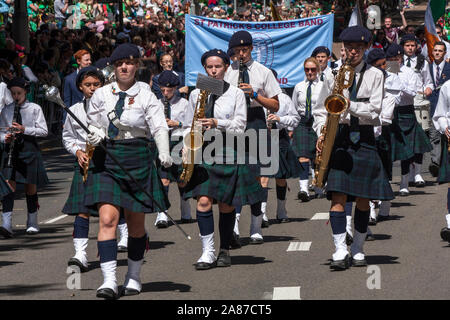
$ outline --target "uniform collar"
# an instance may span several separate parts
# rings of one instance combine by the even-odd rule
[[[354,68],[355,72],[359,72],[357,73],[361,72],[362,69],[365,64],[364,60],[363,60]]]
[[[174,95],[169,101],[171,105],[175,104],[182,98],[178,96],[174,94]]]
[[[250,70],[253,65],[254,61],[251,57],[250,60],[246,63],[245,64],[249,70]]]
[[[319,83],[320,81],[320,75],[318,75],[316,79],[313,81],[312,80],[312,85],[315,85]],[[304,81],[307,86],[309,83],[309,79],[308,81],[306,77],[304,80]]]
[[[127,90],[125,91],[127,95],[128,96],[130,96],[134,97],[135,96],[139,93],[140,89],[140,86],[137,80],[134,85]],[[114,82],[112,85],[112,93],[116,95],[120,92],[117,82]]]

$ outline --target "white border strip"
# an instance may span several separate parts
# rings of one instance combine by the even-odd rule
[[[66,214],[64,214],[62,215],[47,221],[43,222],[43,224],[50,224],[63,219],[69,215]]]

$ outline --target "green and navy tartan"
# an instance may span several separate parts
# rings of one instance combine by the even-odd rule
[[[329,164],[329,170],[327,184],[327,197],[331,200],[331,192],[337,192],[347,194],[349,201],[353,201],[356,197],[368,199],[389,200],[393,199],[394,195],[387,176],[377,150],[374,134],[373,126],[367,125],[359,125],[360,139],[356,145],[350,141],[350,126],[340,124]]]
[[[389,180],[392,180],[392,169],[393,165],[392,158],[391,141],[391,137],[390,126],[382,126],[382,131],[381,135],[376,138],[376,142],[379,155]]]
[[[6,180],[12,180],[18,183],[27,184],[34,184],[40,187],[49,183],[41,154],[35,137],[28,136],[24,136],[23,144],[19,145],[16,145],[14,152],[13,163],[13,168],[5,168],[7,162],[10,144],[3,144],[1,157],[2,165],[2,172]]]
[[[279,136],[279,169],[277,173],[272,177],[278,179],[284,179],[295,178],[299,177],[302,170],[302,168],[299,162],[298,158],[294,152],[291,145],[289,136],[286,129],[281,129]]]
[[[2,173],[0,171],[0,200],[5,196],[12,192]]]
[[[172,164],[172,166],[168,168],[166,168],[162,166],[158,158],[158,153],[156,153],[156,165],[158,169],[158,173],[161,178],[170,180],[170,182],[178,182],[181,174],[183,170],[182,165]],[[181,142],[182,138],[182,136],[180,136],[178,141],[174,141],[170,140],[169,144],[170,148],[170,152],[172,153],[173,149],[177,144]],[[179,156],[181,159],[181,152],[182,148],[180,148]]]
[[[447,183],[450,182],[450,158],[448,155],[448,140],[446,136],[447,135],[442,135],[441,138],[441,161],[440,165],[438,178],[437,180],[439,184]]]
[[[421,126],[417,121],[413,106],[403,106],[394,108],[394,118],[391,126],[392,156],[392,161],[401,160],[407,160],[412,158],[416,154],[423,154],[432,150],[432,146],[429,140]]]
[[[114,140],[106,140],[106,148],[141,185],[146,191],[152,195],[155,202],[148,198],[115,163],[101,148],[96,148],[95,152],[90,164],[84,200],[85,206],[95,206],[100,203],[108,203],[128,210],[134,212],[143,212],[148,213],[165,211],[171,206],[163,190],[162,184],[153,161],[154,157],[151,153],[150,145],[148,140],[144,138],[134,138],[136,139]],[[156,201],[161,207],[155,204]]]
[[[70,190],[69,196],[62,210],[63,214],[73,215],[77,215],[80,213],[88,213],[93,216],[98,216],[98,210],[92,207],[88,207],[84,205],[85,184],[83,181],[83,170],[78,163],[78,161],[75,161],[74,168],[74,173]]]
[[[256,164],[250,164],[249,153],[250,148],[249,145],[251,143],[255,143],[255,141],[251,141],[247,138],[245,139],[246,155],[246,162],[250,170],[255,173],[257,177],[261,176],[261,167],[270,167],[270,164],[262,164],[259,155],[260,145],[261,143],[259,135],[259,130],[268,130],[267,126],[266,117],[263,107],[252,107],[247,109],[248,112],[247,117],[247,124],[246,131],[252,129],[256,130],[257,142],[256,149],[257,155],[256,160]],[[266,140],[268,153],[271,149],[271,141],[270,136],[268,133]]]
[[[317,135],[313,129],[311,124],[301,122],[294,130],[293,136],[292,145],[293,150],[298,158],[303,157],[313,160],[316,156],[316,151]]]

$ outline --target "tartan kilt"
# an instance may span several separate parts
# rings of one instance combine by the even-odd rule
[[[312,127],[312,122],[310,125],[301,122],[294,130],[293,138],[292,143],[292,148],[298,158],[303,157],[310,159],[314,159],[316,156],[316,151],[317,135]]]
[[[262,141],[259,136],[260,130],[265,130],[267,133],[265,141],[267,145],[267,152],[270,152],[271,148],[271,143],[270,134],[268,131],[265,113],[262,107],[252,107],[247,109],[247,123],[246,132],[249,130],[255,130],[257,139],[256,144],[256,155],[250,155],[250,144],[256,141],[250,141],[247,136],[245,139],[245,151],[246,153],[245,158],[246,163],[251,171],[255,173],[257,177],[261,176],[261,167],[270,167],[270,164],[262,164],[259,155],[260,145]],[[255,162],[256,159],[256,164],[249,162]]]
[[[186,200],[190,198],[196,199],[201,196],[207,196],[214,199],[214,203],[218,202],[222,202],[235,207],[238,206],[251,205],[263,201],[263,190],[254,172],[250,170],[247,165],[237,164],[208,164],[204,163],[200,165],[195,165],[194,174],[184,190],[183,198]]]
[[[450,165],[449,160],[450,158],[448,154],[448,140],[446,136],[442,134],[441,139],[441,161],[439,170],[438,179],[437,180],[439,184],[447,183],[450,182]]]
[[[41,154],[35,137],[23,136],[24,139],[22,144],[16,146],[13,155],[13,167],[9,168],[5,167],[7,163],[10,144],[3,144],[2,149],[1,161],[2,163],[2,172],[6,180],[12,180],[17,183],[28,184],[34,184],[40,187],[49,183],[44,164],[43,159]]]
[[[301,166],[295,153],[290,143],[290,139],[286,129],[280,130],[279,143],[280,148],[279,151],[279,169],[277,173],[273,177],[277,179],[284,179],[295,178],[299,177],[302,170]]]
[[[179,164],[178,165],[174,163],[171,167],[167,168],[161,165],[160,160],[159,161],[157,150],[156,151],[156,164],[160,178],[170,180],[170,182],[179,182],[179,178],[183,170],[182,166],[183,165]],[[174,148],[177,144],[181,142],[183,137],[181,136],[180,135],[178,141],[174,141],[170,140],[169,144],[171,156]],[[180,148],[180,153],[179,151],[178,157],[181,159],[182,148]]]
[[[12,192],[2,173],[0,171],[0,200],[5,196]]]
[[[70,190],[69,196],[62,210],[63,214],[73,215],[77,215],[80,213],[89,213],[90,215],[98,217],[98,210],[92,207],[88,207],[84,205],[84,201],[85,187],[86,185],[83,181],[83,169],[79,166],[78,161],[75,161],[74,168],[74,173]]]
[[[392,160],[391,139],[390,127],[385,125],[386,126],[382,126],[382,131],[381,135],[376,138],[376,143],[378,152],[383,165],[384,170],[385,170],[389,180],[392,180],[392,170],[393,164]]]
[[[105,141],[107,149],[153,198],[162,208],[159,207],[141,191],[110,157],[100,148],[95,149],[93,158],[90,163],[84,198],[84,204],[89,207],[95,207],[100,203],[108,203],[128,210],[134,212],[143,212],[148,213],[165,211],[171,206],[163,190],[163,186],[153,161],[149,140],[142,138],[134,138],[136,139],[114,140],[109,140]]]
[[[394,118],[391,125],[392,157],[392,161],[401,160],[407,160],[412,158],[416,154],[423,154],[432,150],[432,146],[427,136],[421,126],[417,121],[413,106],[397,106],[394,111]]]
[[[389,200],[393,199],[394,195],[376,147],[373,126],[367,125],[360,125],[360,141],[355,145],[350,140],[350,126],[341,124],[338,131],[329,164],[329,168],[327,184],[327,197],[331,200],[331,192],[337,192],[347,194],[349,201],[353,201],[356,197],[368,199]]]

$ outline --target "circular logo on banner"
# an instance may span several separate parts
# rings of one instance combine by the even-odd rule
[[[274,59],[274,49],[273,42],[270,36],[265,33],[256,32],[252,33],[253,43],[253,50],[252,55],[253,59],[257,61],[265,66],[270,69],[272,66]]]

